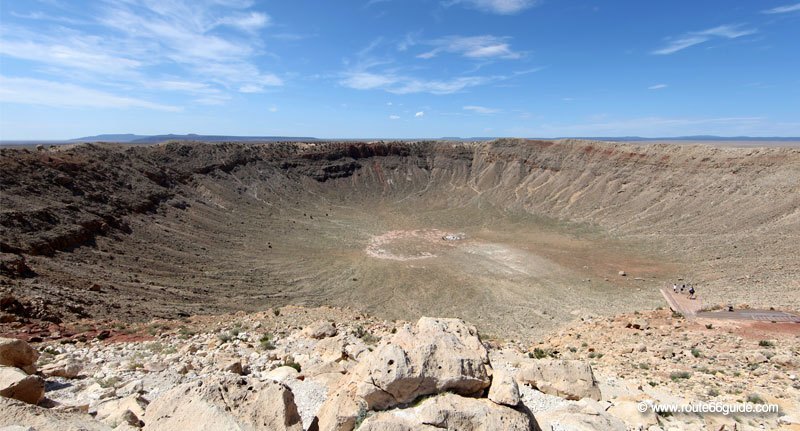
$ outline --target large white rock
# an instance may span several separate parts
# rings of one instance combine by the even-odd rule
[[[17,368],[12,367],[0,366],[0,396],[17,400],[32,404],[38,404],[44,396],[44,382],[42,378],[34,375],[29,375]]]
[[[579,400],[583,398],[590,398],[596,400],[601,400],[600,390],[590,365],[586,362],[575,360],[556,360],[542,359],[540,360],[530,360],[523,363],[517,373],[516,378],[519,384],[528,384],[544,393],[572,400]]]
[[[36,373],[35,364],[40,354],[26,342],[21,340],[10,338],[0,338],[0,366],[6,366],[19,368],[29,374]]]
[[[557,409],[548,411],[535,413],[535,419],[541,430],[567,431],[595,431],[599,430],[608,431],[626,431],[628,429],[623,421],[604,412],[596,409],[589,406],[577,404],[567,404]]]
[[[370,354],[361,360],[343,380],[341,385],[320,409],[319,422],[320,430],[352,430],[355,422],[355,416],[366,410],[382,410],[398,405],[412,402],[421,396],[441,393],[446,391],[468,396],[479,394],[490,385],[487,367],[489,355],[478,337],[477,330],[458,319],[442,319],[422,317],[414,327],[406,325],[390,338],[386,339]],[[339,410],[346,406],[344,415]]]
[[[69,431],[74,430],[97,431],[110,431],[111,427],[93,419],[88,415],[81,413],[60,412],[23,403],[18,401],[0,397],[0,428],[19,426],[29,429],[34,429],[38,431]]]
[[[45,365],[40,370],[43,375],[50,377],[60,377],[70,379],[76,378],[83,369],[83,365],[77,361],[68,359]]]
[[[495,403],[514,407],[520,403],[520,395],[518,385],[510,373],[502,369],[495,369],[492,378],[492,383],[488,394],[488,398]]]
[[[311,338],[320,339],[335,336],[338,331],[332,323],[328,321],[319,321],[311,324],[305,328],[304,327],[303,334]]]
[[[426,399],[418,406],[407,409],[397,409],[374,414],[366,418],[358,429],[366,431],[372,431],[395,430],[400,431],[445,429],[449,430],[470,431],[529,431],[533,429],[531,418],[527,415],[511,408],[499,405],[489,400],[463,397],[448,393]]]
[[[192,431],[289,430],[302,431],[302,425],[292,391],[286,385],[270,380],[261,382],[251,378],[227,374],[181,385],[168,391],[151,402],[145,411],[145,431]]]
[[[148,403],[145,399],[138,395],[129,395],[127,397],[105,401],[97,406],[95,419],[114,426],[125,423],[134,426],[140,426]]]

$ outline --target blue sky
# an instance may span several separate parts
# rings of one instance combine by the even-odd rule
[[[412,0],[306,1],[204,0],[0,0],[0,139],[62,139],[102,133],[269,135],[369,138],[466,136],[673,136],[699,134],[770,136],[800,136],[800,3],[789,1]]]

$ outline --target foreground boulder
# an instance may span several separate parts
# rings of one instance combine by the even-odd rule
[[[527,384],[544,393],[557,396],[571,400],[579,400],[585,398],[600,400],[601,395],[599,387],[589,364],[585,362],[576,360],[543,360],[532,360],[523,364],[517,373],[516,377],[519,384]]]
[[[318,321],[308,326],[303,330],[303,334],[309,337],[316,339],[321,339],[335,336],[338,332],[335,326],[331,322],[327,321]]]
[[[0,396],[17,400],[32,404],[38,404],[44,396],[44,382],[42,378],[34,375],[29,375],[19,369],[11,367],[0,366]]]
[[[520,397],[518,385],[509,372],[498,368],[494,373],[491,386],[488,394],[488,398],[495,403],[513,407],[519,404],[520,400]]]
[[[541,430],[598,431],[596,430],[611,431],[626,431],[629,429],[644,429],[638,427],[628,428],[622,420],[612,416],[591,402],[585,400],[578,403],[566,405],[556,409],[548,411],[536,413],[536,421]]]
[[[47,409],[0,397],[0,429],[15,427],[20,427],[25,430],[48,431],[69,431],[73,430],[92,431],[110,431],[112,427],[97,421],[83,413],[61,412]]]
[[[6,366],[19,368],[29,374],[36,373],[35,364],[40,354],[25,341],[11,338],[0,338],[0,366]]]
[[[480,399],[468,398],[448,393],[427,399],[418,406],[410,409],[399,409],[376,413],[366,418],[358,429],[365,431],[382,431],[389,430],[396,431],[439,430],[443,429],[465,431],[529,431],[534,429],[532,420],[528,415],[508,407],[499,405],[487,399]]]
[[[145,410],[144,430],[163,431],[261,430],[291,430],[302,431],[302,425],[292,391],[283,384],[269,380],[264,383],[251,378],[227,374],[181,385],[163,394],[151,402]]]
[[[326,401],[321,408],[318,417],[320,430],[353,430],[357,418],[369,410],[381,410],[413,402],[418,397],[447,391],[466,396],[480,395],[490,384],[487,366],[488,354],[478,336],[475,328],[458,319],[441,319],[422,317],[413,328],[407,324],[389,339],[384,341],[345,377],[341,385]]]
[[[50,377],[60,377],[70,379],[76,378],[82,370],[83,366],[80,362],[68,359],[45,365],[40,370],[43,375]]]
[[[131,426],[140,427],[143,423],[141,419],[144,415],[148,402],[137,394],[121,398],[105,401],[97,406],[96,411],[95,419],[113,425],[126,423]]]

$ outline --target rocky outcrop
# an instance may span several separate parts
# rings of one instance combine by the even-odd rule
[[[96,420],[85,414],[76,412],[61,412],[31,405],[15,400],[0,397],[0,428],[13,427],[20,427],[24,430],[49,431],[64,431],[71,430],[94,431],[110,431],[112,427]]]
[[[536,420],[541,430],[595,431],[599,430],[608,431],[627,431],[628,429],[623,421],[606,413],[601,409],[586,403],[568,405],[551,411],[536,413]]]
[[[358,428],[359,430],[370,431],[394,430],[399,431],[433,430],[494,431],[533,431],[533,423],[530,417],[526,414],[508,407],[499,405],[489,400],[469,398],[448,393],[426,399],[418,406],[408,409],[399,409],[381,412],[368,416]]]
[[[458,319],[441,319],[422,317],[415,326],[406,325],[398,330],[391,338],[383,342],[354,368],[336,392],[321,408],[319,418],[320,430],[341,430],[352,429],[359,414],[367,410],[381,410],[412,402],[419,397],[447,391],[468,396],[479,394],[490,385],[488,370],[488,353],[478,337],[477,330]]]
[[[551,360],[543,359],[528,361],[521,367],[516,376],[517,381],[521,384],[528,384],[544,393],[558,396],[572,400],[578,400],[585,398],[600,400],[600,391],[590,365],[586,362],[574,360]]]
[[[45,365],[41,368],[40,372],[44,375],[50,377],[60,377],[68,379],[72,379],[77,377],[83,368],[83,364],[75,360],[69,359],[65,359]]]
[[[292,391],[286,385],[270,380],[262,382],[247,377],[223,375],[181,385],[160,396],[148,405],[145,411],[145,431],[255,430],[260,429],[301,431],[303,428]]]
[[[6,338],[0,338],[0,366],[6,366],[19,368],[29,374],[36,373],[35,364],[39,356],[38,352],[24,341],[16,339]]]
[[[319,339],[336,336],[337,332],[335,326],[331,322],[323,321],[318,321],[306,327],[303,332],[305,335],[315,339]]]
[[[520,397],[518,385],[511,373],[502,369],[496,369],[492,377],[492,383],[489,390],[488,397],[490,400],[496,403],[513,407],[518,405],[520,401]]]
[[[44,396],[44,382],[42,378],[34,375],[29,375],[19,369],[11,367],[0,366],[0,396],[8,398],[11,398],[31,404],[38,404]]]

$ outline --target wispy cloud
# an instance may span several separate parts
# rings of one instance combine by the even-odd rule
[[[264,53],[259,32],[272,24],[268,14],[250,9],[254,2],[246,0],[179,0],[163,1],[139,0],[106,0],[102,2],[91,2],[93,22],[70,19],[59,20],[64,26],[49,26],[47,31],[34,31],[19,25],[5,25],[0,28],[0,55],[26,60],[44,66],[36,71],[51,74],[61,82],[72,82],[78,86],[95,87],[100,84],[122,88],[153,88],[199,96],[198,103],[217,104],[231,99],[221,93],[228,90],[248,93],[265,91],[268,87],[283,86],[283,80],[275,74],[261,70],[256,64],[256,57]],[[54,21],[52,16],[33,11],[22,18]],[[165,70],[183,77],[177,80],[159,75]]]
[[[792,4],[773,8],[762,11],[762,13],[767,14],[780,14],[793,12],[800,11],[800,3],[795,3],[797,4]]]
[[[463,106],[462,110],[470,111],[474,113],[487,115],[491,114],[495,114],[500,112],[500,110],[477,105],[466,105],[468,106]]]
[[[414,116],[416,118],[420,118],[424,117],[425,113],[424,111],[418,111],[420,112],[416,112]]]
[[[389,117],[387,117],[391,120],[396,120],[400,119],[400,116],[396,115],[389,115]]]
[[[648,87],[648,90],[658,90],[663,89],[668,87],[668,85],[666,84],[660,83],[662,84],[656,84]]]
[[[378,89],[397,94],[427,93],[439,95],[456,93],[465,89],[490,82],[497,78],[476,76],[460,77],[445,80],[425,79],[399,75],[368,72],[348,72],[340,82],[340,85],[359,90],[367,90]]]
[[[141,108],[161,111],[176,112],[182,109],[178,107],[156,103],[136,98],[115,95],[110,93],[76,85],[37,79],[0,76],[0,102],[29,104],[56,107],[126,108]]]
[[[516,14],[539,4],[539,0],[450,0],[443,3],[447,7],[454,5],[463,5],[468,7],[495,14],[508,15]]]
[[[733,39],[757,33],[757,29],[753,28],[745,28],[741,25],[724,25],[696,32],[690,32],[675,38],[668,39],[665,46],[652,52],[652,54],[659,55],[669,55],[693,46],[715,39]]]
[[[465,57],[476,59],[503,58],[501,59],[518,59],[522,57],[521,53],[513,51],[508,43],[509,37],[500,37],[489,35],[484,35],[480,36],[449,36],[425,42],[421,42],[427,45],[433,45],[433,49],[417,56],[419,58],[427,59],[435,57],[442,53],[451,53],[461,55]]]

